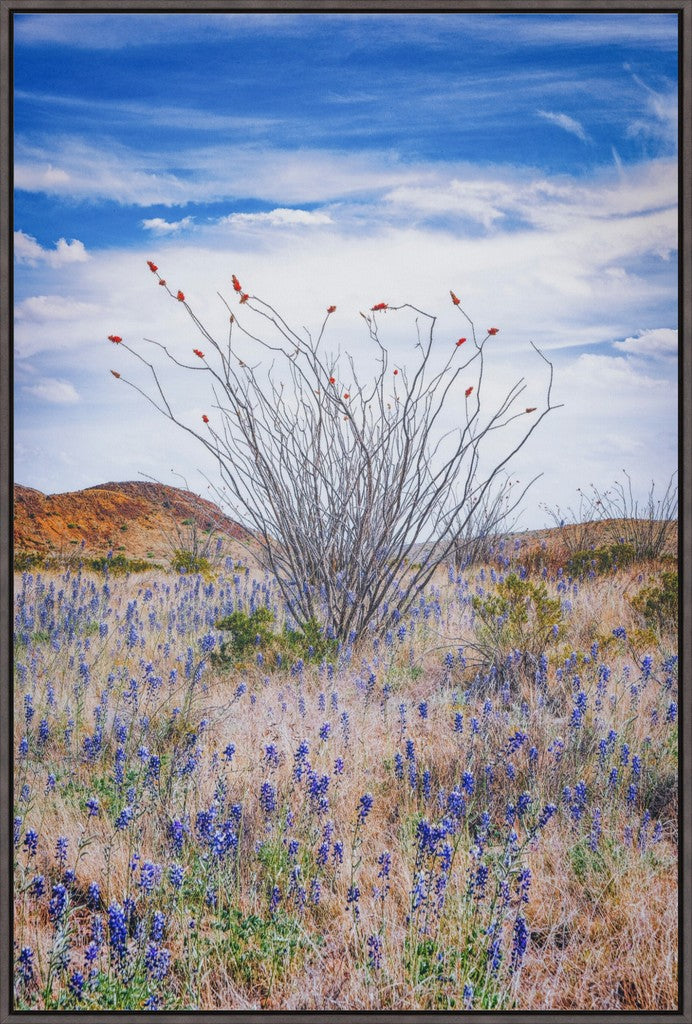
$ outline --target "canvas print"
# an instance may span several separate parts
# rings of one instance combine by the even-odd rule
[[[346,12],[130,11],[113,2],[90,11],[13,11],[14,195],[14,1009],[65,1011],[672,1011],[678,1009],[678,18],[670,11],[439,13]]]

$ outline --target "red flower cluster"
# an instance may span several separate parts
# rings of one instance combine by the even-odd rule
[[[242,288],[236,276],[232,274],[232,281],[233,287],[236,292],[242,292]]]
[[[473,390],[473,386],[469,386],[465,391],[465,397],[468,398],[471,394]]]
[[[119,379],[121,376],[121,374],[119,372],[112,370],[110,371],[115,378]]]
[[[159,283],[160,286],[165,286],[166,284],[166,280],[164,279],[160,279],[158,283]]]
[[[152,273],[156,273],[158,269],[157,265],[155,264],[151,261],[147,261],[147,264],[150,269]]]
[[[209,417],[205,414],[203,414],[202,419],[205,424],[208,424],[209,422]]]
[[[122,338],[119,336],[114,334],[108,336],[108,340],[109,340],[113,343],[118,344],[122,342]]]
[[[465,343],[467,339],[465,337],[461,337],[456,343],[456,347],[458,347]]]
[[[336,382],[336,378],[334,377],[330,377],[329,379],[329,383],[331,384],[335,384]]]
[[[398,375],[399,372],[398,369],[394,369],[393,373],[394,375]]]
[[[243,293],[240,299],[240,303],[242,304],[247,302],[249,298],[249,294],[247,293]]]
[[[343,397],[344,399],[348,399],[350,398],[350,394],[348,393],[344,393]]]
[[[204,357],[204,353],[198,349],[193,349],[193,353],[201,359],[205,358]]]
[[[450,294],[452,301],[454,305],[459,305],[460,303],[460,299],[456,296],[454,292],[450,290]]]
[[[500,328],[492,327],[487,330],[488,335],[495,335],[499,333],[499,329]]]
[[[178,301],[183,302],[185,301],[185,297],[183,292],[182,291],[178,291],[176,296]]]
[[[376,311],[385,310],[388,308],[388,304],[384,302],[381,302],[371,307],[371,311]]]
[[[327,313],[331,314],[335,312],[337,307],[334,305],[332,305],[327,308]]]

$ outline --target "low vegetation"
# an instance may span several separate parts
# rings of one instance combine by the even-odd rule
[[[15,1000],[20,1010],[505,1010],[674,1010],[677,1005],[677,576],[667,561],[607,559],[603,567],[556,564],[546,545],[543,562],[519,542],[497,540],[483,564],[440,568],[406,615],[397,616],[385,633],[336,637],[314,622],[297,626],[274,579],[228,563],[210,572],[140,571],[123,556],[57,573],[27,560],[15,580]]]

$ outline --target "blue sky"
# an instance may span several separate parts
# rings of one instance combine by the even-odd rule
[[[542,370],[527,342],[536,341],[555,363],[556,398],[564,403],[515,462],[518,479],[545,471],[528,504],[527,523],[540,526],[539,506],[574,503],[578,486],[607,485],[625,467],[646,491],[653,478],[662,488],[677,464],[677,28],[673,14],[223,15],[63,14],[15,15],[15,480],[51,493],[149,473],[167,481],[172,468],[196,482],[196,468],[215,473],[192,441],[161,420],[107,374],[116,354],[104,339],[113,331],[134,342],[146,337],[186,344],[190,328],[145,270],[149,258],[217,325],[224,323],[217,290],[229,296],[234,272],[298,324],[315,325],[327,304],[336,303],[335,339],[358,354],[367,345],[358,311],[380,300],[409,301],[439,315],[439,336],[456,331],[447,290],[454,287],[474,321],[499,323],[494,380],[499,391],[513,373],[540,392]],[[187,385],[171,385],[182,416],[196,423],[205,400]],[[388,322],[390,344],[404,356],[411,348],[404,326]]]

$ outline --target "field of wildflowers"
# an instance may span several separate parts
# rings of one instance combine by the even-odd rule
[[[339,643],[331,636],[295,634],[273,578],[229,563],[212,578],[192,574],[29,571],[15,577],[15,1004],[17,1009],[630,1009],[669,1010],[677,1007],[677,630],[675,610],[662,596],[663,563],[639,563],[571,576],[565,566],[525,560],[521,541],[499,542],[487,564],[439,572],[415,606],[384,635]]]

